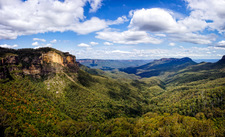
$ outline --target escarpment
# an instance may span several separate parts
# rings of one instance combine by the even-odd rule
[[[18,50],[8,49],[1,48],[0,55],[0,79],[8,79],[6,78],[12,79],[19,76],[30,75],[34,77],[39,77],[47,75],[53,73],[57,73],[69,69],[71,73],[72,72],[76,73],[79,69],[79,65],[76,61],[76,57],[66,52],[65,53],[52,48],[48,48],[32,49],[22,49]]]

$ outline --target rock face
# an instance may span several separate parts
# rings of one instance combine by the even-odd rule
[[[20,76],[29,75],[36,77],[40,77],[52,73],[57,73],[66,69],[76,73],[79,69],[79,66],[76,60],[75,56],[72,55],[67,52],[65,53],[56,50],[51,48],[47,49],[49,50],[44,49],[40,50],[32,50],[30,54],[27,54],[20,50],[21,51],[12,50],[11,52],[15,53],[13,54],[7,55],[4,57],[0,58],[0,79],[12,78],[16,76]]]

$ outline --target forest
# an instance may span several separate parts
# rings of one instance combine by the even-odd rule
[[[120,137],[129,136],[161,136],[165,137],[174,136],[215,136],[219,137],[225,136],[225,60],[223,59],[215,63],[196,63],[184,62],[172,65],[166,70],[161,68],[158,61],[157,66],[153,65],[147,68],[142,67],[138,69],[139,74],[146,72],[151,72],[154,68],[158,68],[157,76],[142,77],[141,75],[122,72],[118,70],[109,72],[96,69],[91,69],[80,64],[80,70],[76,73],[66,69],[60,72],[47,75],[40,78],[35,78],[29,75],[23,76],[16,76],[12,73],[12,79],[2,80],[0,84],[0,136],[110,136]],[[168,63],[163,60],[160,65]]]

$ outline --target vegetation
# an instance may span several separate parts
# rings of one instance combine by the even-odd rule
[[[19,77],[14,77],[11,79],[0,83],[0,136],[164,136],[225,136],[225,66],[222,60],[216,63],[205,63],[189,66],[176,72],[166,71],[162,75],[155,77],[142,78],[138,77],[133,80],[128,73],[121,76],[122,72],[116,72],[111,74],[98,70],[91,69],[81,66],[81,70],[77,73],[70,72],[69,70],[65,70],[59,73],[49,75],[38,79],[27,76]]]
[[[120,71],[123,71],[129,74],[135,74],[142,77],[147,77],[158,76],[162,75],[167,72],[176,72],[185,68],[192,65],[193,65],[197,64],[189,58],[185,57],[187,58],[178,59],[172,58],[168,58],[170,59],[165,58],[158,60],[154,60],[154,61],[144,65],[137,67],[131,67],[120,69]]]

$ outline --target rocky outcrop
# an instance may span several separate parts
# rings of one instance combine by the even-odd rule
[[[57,73],[62,71],[65,69],[69,70],[76,73],[79,69],[79,66],[76,60],[75,56],[72,55],[67,52],[65,53],[58,51],[54,49],[50,49],[50,50],[46,52],[44,48],[43,50],[35,51],[31,51],[34,53],[32,54],[23,54],[23,50],[21,53],[21,49],[19,52],[13,51],[15,53],[20,53],[18,54],[14,54],[8,55],[2,58],[0,58],[0,79],[12,78],[15,76],[19,76],[30,75],[35,77],[39,77],[50,74],[51,73]]]

